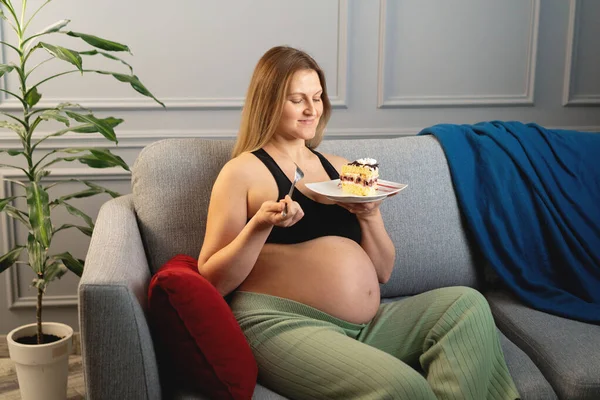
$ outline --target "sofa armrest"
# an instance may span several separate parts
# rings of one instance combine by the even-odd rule
[[[87,397],[92,400],[113,399],[161,399],[161,392],[156,359],[151,336],[145,313],[148,286],[151,276],[135,214],[132,195],[127,195],[107,202],[101,207],[87,255],[83,274],[79,284],[79,317],[82,346],[82,355]]]

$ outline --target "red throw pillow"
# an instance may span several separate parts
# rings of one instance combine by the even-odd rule
[[[251,399],[256,383],[258,369],[254,357],[243,333],[228,305],[213,285],[200,275],[197,269],[197,260],[187,255],[177,255],[162,266],[152,278],[149,287],[149,305],[150,321],[162,379],[167,387],[197,391],[215,399]]]

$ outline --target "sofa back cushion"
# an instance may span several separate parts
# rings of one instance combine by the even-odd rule
[[[322,152],[338,154],[350,159],[369,157],[379,160],[381,179],[409,184],[407,188],[383,203],[382,210],[388,230],[396,246],[396,262],[394,272],[389,282],[382,286],[382,296],[389,297],[414,294],[438,287],[456,285],[476,286],[475,259],[464,232],[444,153],[436,139],[430,136],[416,136],[399,138],[326,140],[316,149]],[[147,146],[140,154],[133,168],[132,182],[135,208],[152,272],[176,254],[185,254],[197,258],[203,241],[209,200],[212,186],[221,168],[228,160],[233,144],[232,140],[190,139],[166,139]]]
[[[233,141],[225,141],[205,139],[167,139],[152,143],[141,151],[132,169],[132,188],[135,208],[150,267],[153,273],[175,255],[184,254],[197,258],[203,242],[206,225],[206,218],[212,186],[220,170],[230,157]]]
[[[382,203],[381,209],[387,229],[396,247],[396,260],[393,275],[382,288],[382,297],[393,297],[414,294],[439,287],[459,285],[477,287],[475,268],[476,260],[465,233],[445,156],[437,140],[431,136],[411,136],[397,138],[324,141],[319,147],[319,151],[343,156],[349,160],[368,157],[378,159],[381,179],[407,184],[407,188]]]

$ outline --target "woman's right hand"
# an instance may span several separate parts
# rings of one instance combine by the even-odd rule
[[[288,227],[293,225],[297,222],[304,216],[304,212],[298,203],[294,201],[286,194],[286,197],[278,202],[272,201],[265,201],[253,218],[256,218],[260,225],[271,226]],[[283,212],[286,208],[287,205],[287,212],[285,216],[283,216]]]

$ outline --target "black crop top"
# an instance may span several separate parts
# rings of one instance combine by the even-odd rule
[[[293,200],[299,203],[304,212],[304,217],[291,227],[282,227],[274,226],[265,243],[292,244],[299,243],[326,236],[339,236],[348,238],[360,244],[361,238],[361,229],[356,216],[340,206],[333,204],[325,204],[317,202],[309,198],[295,187],[292,196]],[[251,152],[264,163],[274,177],[279,191],[278,199],[284,198],[288,193],[291,186],[291,182],[272,157],[262,149]],[[319,153],[311,149],[314,154],[318,156],[325,170],[331,179],[339,179],[339,174],[327,159]]]

